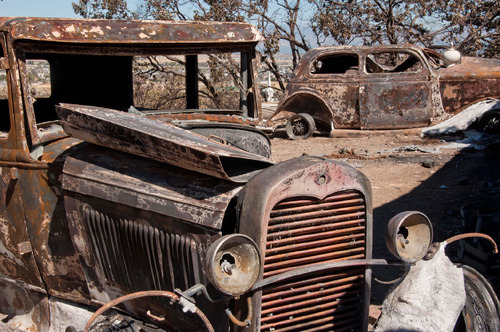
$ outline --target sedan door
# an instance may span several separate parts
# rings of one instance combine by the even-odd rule
[[[409,50],[393,49],[388,50],[368,52],[364,58],[364,69],[361,76],[360,91],[360,112],[362,129],[379,129],[406,128],[422,126],[429,124],[433,114],[433,109],[431,97],[431,74],[426,64],[417,53]]]
[[[331,110],[332,114],[327,116],[333,118],[333,124],[335,129],[346,128],[360,128],[360,123],[358,98],[360,70],[359,65],[359,54],[348,51],[336,52],[338,53],[323,54],[314,62],[308,75],[308,83],[309,87],[318,93],[326,101]],[[310,112],[315,119],[320,118],[325,118],[327,114],[315,114]]]

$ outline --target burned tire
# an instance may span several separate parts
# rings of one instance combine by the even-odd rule
[[[292,140],[305,139],[311,136],[315,129],[315,123],[313,118],[309,114],[303,113],[299,113],[289,118],[287,122],[285,127],[287,136]]]
[[[500,110],[491,110],[486,112],[485,112],[481,117],[478,122],[478,129],[483,132],[490,135],[495,134],[499,134],[500,132]]]
[[[500,306],[499,301],[491,285],[479,272],[472,268],[464,265],[463,269],[466,294],[466,303],[458,320],[454,331],[463,331],[470,332],[475,331],[496,332],[500,332]]]

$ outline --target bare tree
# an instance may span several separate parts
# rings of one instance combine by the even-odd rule
[[[131,12],[128,10],[126,0],[79,0],[78,3],[73,2],[72,4],[74,12],[84,18],[114,19],[122,19],[131,16]]]
[[[296,66],[302,54],[311,48],[311,44],[308,40],[305,30],[308,26],[309,17],[310,11],[307,10],[309,5],[308,1],[294,0],[269,0],[265,1],[254,1],[242,2],[241,5],[250,21],[256,22],[258,28],[264,38],[263,48],[261,50],[263,62],[275,77],[281,89],[285,88],[285,78],[279,65],[276,59],[276,55],[282,51],[290,52],[292,57],[292,67]]]
[[[466,0],[442,0],[438,2],[437,13],[445,23],[445,39],[458,45],[461,51],[467,54],[491,57],[500,58],[500,8],[498,0],[480,0],[476,1]]]
[[[498,4],[490,0],[480,0],[476,1],[468,0],[442,0],[435,2],[431,2],[420,0],[314,0],[316,10],[312,22],[312,27],[317,35],[324,35],[332,39],[334,43],[341,44],[362,43],[366,45],[414,43],[426,46],[433,44],[456,44],[464,54],[498,56],[499,18],[500,10]]]

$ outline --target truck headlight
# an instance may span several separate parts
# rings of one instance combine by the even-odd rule
[[[433,234],[432,224],[426,215],[418,211],[405,211],[394,216],[387,224],[385,238],[386,244],[390,252],[399,259],[407,263],[413,263],[423,258],[427,253],[432,242]]]
[[[206,266],[207,276],[216,289],[227,295],[236,296],[241,295],[250,290],[256,281],[259,275],[261,267],[261,261],[259,252],[257,246],[254,241],[245,235],[239,234],[226,235],[220,238],[211,245],[207,253]]]

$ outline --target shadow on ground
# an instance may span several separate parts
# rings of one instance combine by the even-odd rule
[[[374,210],[374,221],[379,224],[374,226],[374,243],[373,258],[396,259],[389,253],[384,242],[385,223],[393,216],[399,212],[406,210],[417,210],[426,214],[431,220],[434,230],[434,242],[441,242],[455,235],[472,231],[463,228],[461,208],[466,204],[476,202],[482,202],[494,207],[498,213],[500,198],[500,143],[490,142],[483,151],[464,151],[458,154],[436,172],[426,181],[409,193]],[[481,272],[489,279],[498,295],[500,294],[500,255],[491,256],[485,270]],[[402,267],[377,267],[373,269],[375,279],[391,280],[396,278],[402,274]],[[483,225],[481,230],[494,238],[500,245],[500,232],[499,215],[489,220],[487,225]],[[374,281],[372,285],[372,303],[380,305],[391,286],[381,284]],[[447,245],[447,253],[451,260],[455,262],[459,261],[461,244],[457,242]],[[487,242],[480,241],[480,245],[490,253],[493,247]]]

